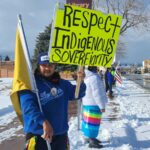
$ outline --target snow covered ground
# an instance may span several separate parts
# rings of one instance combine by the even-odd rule
[[[9,95],[11,90],[12,79],[10,78],[0,78],[0,143],[5,140],[6,140],[11,137],[15,135],[15,133],[21,129],[22,127],[23,126],[19,126],[10,128],[7,126],[10,124],[12,124],[12,122],[16,117],[16,115],[13,109],[10,99]]]
[[[103,150],[150,150],[150,90],[143,89],[138,85],[131,81],[124,79],[122,84],[124,85],[115,87],[114,90],[115,98],[109,101],[106,111],[103,115],[102,123],[98,137],[102,142],[104,146]],[[17,126],[12,128],[7,128],[6,130],[2,130],[5,128],[13,121],[16,116],[13,110],[10,100],[9,96],[12,79],[0,79],[0,143],[7,140],[17,133],[22,127],[17,124]],[[81,131],[77,131],[77,118],[71,118],[69,124],[70,125],[69,134],[71,150],[86,150],[90,149],[87,144],[85,144],[83,135],[82,135]]]

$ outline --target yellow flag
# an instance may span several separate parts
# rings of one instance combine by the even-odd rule
[[[37,141],[36,137],[32,137],[29,142],[29,144],[27,150],[35,150],[36,142]]]
[[[20,104],[18,96],[18,91],[27,89],[32,90],[33,90],[34,85],[32,79],[31,67],[30,62],[29,55],[27,47],[25,40],[25,38],[21,22],[21,20],[18,24],[16,35],[16,39],[15,54],[15,62],[14,75],[12,89],[11,96],[10,94],[11,99],[14,109],[16,112],[18,116],[20,121],[23,123],[22,116],[21,107],[20,109]]]

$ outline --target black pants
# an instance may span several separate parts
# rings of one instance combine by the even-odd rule
[[[106,94],[109,89],[109,86],[108,81],[105,81],[105,84]]]
[[[108,83],[109,85],[109,93],[111,96],[113,92],[112,91],[112,83]]]
[[[69,142],[67,133],[65,133],[65,134],[53,136],[51,144],[51,149],[54,150],[69,150]],[[34,136],[36,136],[37,140],[35,148],[35,150],[48,150],[47,147],[46,141],[39,135],[34,135],[30,133],[26,135],[26,141],[29,142],[30,138]]]

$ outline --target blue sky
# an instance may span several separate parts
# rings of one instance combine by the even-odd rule
[[[48,24],[50,24],[52,17],[53,12],[55,3],[55,0],[7,0],[0,0],[0,55],[4,55],[6,54],[10,55],[14,55],[15,41],[17,22],[17,14],[21,14],[22,16],[23,23],[27,41],[28,45],[31,55],[33,54],[35,43],[36,38],[39,33],[43,31]]]
[[[17,22],[17,14],[21,14],[23,19],[23,23],[29,48],[31,56],[32,55],[33,55],[35,43],[36,38],[38,34],[44,30],[47,25],[51,22],[53,11],[55,4],[56,0],[42,0],[44,1],[38,0],[0,0],[0,55],[9,55],[14,56],[15,38]],[[129,30],[124,38],[125,45],[126,53],[125,57],[120,59],[120,62],[131,63],[140,63],[145,59],[150,59],[150,32],[143,32],[142,30],[138,32],[137,31]],[[150,0],[144,0],[146,5],[150,8]]]
[[[124,36],[125,48],[126,52],[125,57],[120,60],[121,62],[128,63],[141,63],[143,60],[148,59],[150,60],[150,32],[146,32],[145,30],[145,32],[141,30],[142,31],[129,30],[125,37]]]

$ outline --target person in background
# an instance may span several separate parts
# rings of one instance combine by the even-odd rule
[[[102,70],[98,69],[98,73],[101,79],[103,80],[104,77],[103,72]]]
[[[101,141],[96,138],[98,135],[101,122],[102,113],[105,112],[105,109],[107,101],[106,93],[104,88],[104,84],[97,72],[97,68],[98,67],[90,66],[86,69],[85,70],[85,74],[86,76],[84,82],[85,80],[86,88],[86,93],[84,97],[82,99],[83,107],[82,129],[82,131],[86,139],[86,142],[88,142],[90,148],[102,148]]]
[[[106,94],[109,89],[108,79],[107,75],[109,71],[108,72],[108,68],[107,68],[104,75],[105,81],[105,86]]]
[[[68,137],[67,133],[68,129],[68,101],[75,99],[74,94],[75,96],[75,90],[76,86],[71,84],[69,81],[61,79],[58,72],[55,71],[55,64],[49,62],[49,58],[47,53],[42,53],[39,55],[37,68],[35,71],[35,78],[38,90],[38,92],[43,113],[40,110],[37,97],[35,93],[29,90],[24,90],[19,92],[20,103],[21,107],[24,124],[24,131],[26,134],[26,150],[30,147],[34,147],[35,150],[47,150],[46,140],[50,141],[52,150],[68,150],[69,148]],[[82,81],[78,98],[82,98],[85,94],[86,86]],[[83,82],[84,76],[84,72],[78,72],[77,75]]]
[[[105,73],[105,84],[106,94],[108,90],[109,92],[109,97],[112,98],[113,98],[113,94],[112,87],[114,81],[114,77],[111,73],[111,68],[107,68],[106,72]]]
[[[114,85],[114,87],[116,83],[115,76],[115,68],[113,67],[111,67],[111,73],[113,77],[113,81],[112,85]]]

